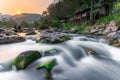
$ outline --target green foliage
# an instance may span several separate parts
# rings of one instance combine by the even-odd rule
[[[78,26],[67,23],[63,25],[63,29],[68,30],[76,29],[78,32],[79,33],[83,33],[88,31],[92,29],[92,27],[91,26],[83,25],[78,25]]]
[[[26,21],[22,21],[20,24],[20,26],[26,28],[24,27],[29,27],[29,25]]]
[[[60,25],[61,24],[59,19],[55,19],[57,20],[53,20],[53,24],[52,27],[59,27]]]
[[[96,23],[98,24],[103,23],[107,23],[113,20],[117,21],[118,22],[120,18],[120,14],[115,14],[113,15],[109,15],[98,20],[97,21]]]
[[[12,28],[16,23],[13,19],[9,19],[8,21],[8,19],[3,17],[1,21],[0,19],[0,27],[5,28]]]
[[[92,26],[88,26],[83,25],[79,26],[76,26],[76,28],[78,31],[78,33],[82,33],[87,32],[93,28]]]
[[[69,23],[65,23],[62,28],[65,30],[70,30],[73,26],[73,25]]]
[[[120,12],[120,1],[119,1],[115,3],[113,9],[113,11],[117,13],[118,12]]]
[[[42,30],[45,29],[49,29],[49,25],[45,23],[40,23],[38,27],[38,29]]]

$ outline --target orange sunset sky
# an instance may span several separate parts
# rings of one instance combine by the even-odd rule
[[[0,0],[0,13],[7,14],[11,14],[11,15],[23,13],[36,13],[41,14],[45,9],[46,11],[46,8],[55,0]]]

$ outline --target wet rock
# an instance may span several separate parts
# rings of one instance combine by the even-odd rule
[[[112,44],[112,46],[119,47],[120,47],[120,43],[115,43],[117,44]]]
[[[70,38],[69,36],[58,36],[56,37],[45,37],[41,38],[39,42],[42,43],[48,43],[53,44],[60,43],[71,39]]]
[[[2,28],[0,28],[0,33],[4,32],[5,30]]]
[[[5,31],[4,34],[8,36],[13,35],[17,35],[17,33],[12,31]]]
[[[36,51],[27,51],[25,52],[24,52],[19,55],[17,55],[19,56],[15,58],[17,59],[15,59],[13,64],[15,65],[18,70],[24,69],[30,64],[36,60],[40,58],[41,58],[41,56],[40,52]]]
[[[37,68],[37,70],[41,69],[45,69],[49,72],[51,72],[51,71],[55,65],[57,65],[56,59],[54,59],[52,60],[47,62],[39,65]]]
[[[42,69],[46,69],[47,70],[46,75],[46,79],[52,79],[52,73],[51,72],[53,68],[57,65],[56,59],[54,59],[52,60],[39,65],[37,68],[37,70]]]
[[[0,44],[7,44],[11,43],[22,42],[26,40],[22,37],[16,36],[10,36],[0,35]]]

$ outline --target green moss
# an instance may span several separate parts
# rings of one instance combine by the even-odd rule
[[[41,56],[40,53],[38,51],[32,51],[32,52],[30,52],[31,53],[27,52],[27,54],[24,54],[25,52],[21,54],[17,58],[16,57],[13,63],[19,71],[20,69],[25,69],[31,63],[40,58]],[[28,53],[29,53],[29,54]],[[24,54],[24,55],[23,54]]]
[[[38,70],[41,69],[46,69],[50,72],[56,64],[56,60],[54,59],[50,61],[39,65],[37,68]]]
[[[69,36],[60,36],[57,40],[57,38],[53,40],[48,38],[41,39],[39,42],[40,43],[44,43],[55,44],[60,43],[71,39],[70,38]]]

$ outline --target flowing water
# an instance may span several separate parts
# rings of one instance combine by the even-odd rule
[[[109,46],[105,40],[103,39],[89,38],[84,36],[80,36],[78,37],[74,37],[73,39],[60,44],[53,45],[45,44],[41,44],[37,43],[34,41],[30,40],[26,40],[25,42],[10,44],[4,45],[0,45],[0,80],[45,80],[45,76],[46,70],[36,70],[36,68],[39,64],[43,63],[52,59],[56,59],[58,65],[57,65],[53,68],[51,72],[52,74],[52,80],[120,80],[119,78],[120,76],[120,49],[115,47]],[[35,50],[42,51],[42,53],[43,57],[31,64],[24,70],[17,71],[15,67],[11,65],[12,62],[15,57],[22,52],[27,51],[29,50]],[[57,49],[58,51],[55,55],[49,56],[44,56],[44,51],[49,50],[51,49]],[[94,52],[95,53],[91,53],[88,49]]]

